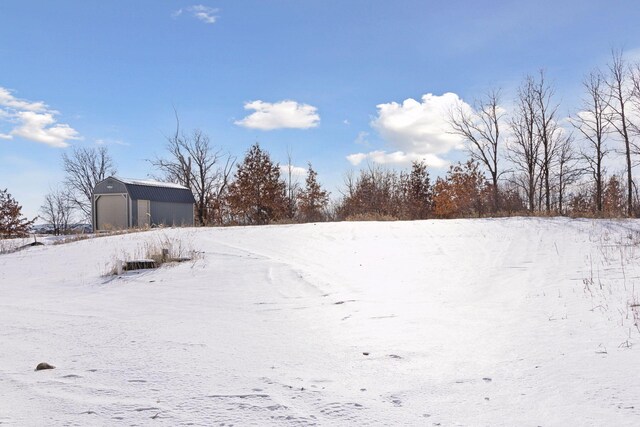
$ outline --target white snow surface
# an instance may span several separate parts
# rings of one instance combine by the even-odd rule
[[[339,223],[255,227],[167,229],[30,248],[0,256],[0,424],[23,426],[66,425],[194,425],[203,426],[338,425],[495,426],[640,425],[640,347],[633,315],[640,285],[640,221],[627,221],[513,218],[501,219]],[[199,251],[195,260],[115,277],[109,274],[118,259],[146,257],[146,249],[170,244],[175,255]],[[57,366],[55,370],[33,371],[39,361]]]

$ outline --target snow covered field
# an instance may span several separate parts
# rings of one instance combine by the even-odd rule
[[[220,425],[471,425],[490,426],[640,425],[640,336],[633,317],[640,292],[640,222],[514,218],[510,219],[328,224],[255,227],[160,230],[32,248],[0,256],[0,425]],[[147,247],[172,243],[174,253],[200,252],[194,261],[118,276],[106,276],[117,259],[143,257]],[[55,370],[33,371],[43,360],[57,366]]]

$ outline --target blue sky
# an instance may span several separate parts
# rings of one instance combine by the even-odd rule
[[[252,143],[258,142],[283,164],[289,150],[297,167],[312,161],[321,181],[336,195],[344,173],[374,161],[402,169],[414,158],[426,157],[434,175],[441,173],[449,162],[465,157],[459,143],[442,131],[438,111],[459,98],[470,103],[490,87],[502,87],[507,104],[523,76],[544,68],[556,88],[562,112],[572,113],[579,103],[581,78],[594,67],[606,64],[612,46],[633,53],[640,45],[640,9],[634,1],[607,2],[603,1],[461,1],[457,2],[360,0],[66,1],[1,0],[0,5],[0,187],[7,187],[30,217],[35,216],[47,190],[62,181],[61,154],[74,146],[107,145],[122,177],[143,178],[154,172],[145,160],[164,153],[165,136],[174,130],[173,105],[177,109],[183,129],[199,128],[208,134],[216,146],[240,158]]]

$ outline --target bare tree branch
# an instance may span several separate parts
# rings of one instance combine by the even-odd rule
[[[97,183],[116,173],[112,158],[105,147],[81,147],[79,148],[74,148],[70,154],[63,153],[62,157],[65,174],[65,184],[70,191],[69,195],[74,206],[80,210],[86,219],[91,218],[91,202],[93,189]]]

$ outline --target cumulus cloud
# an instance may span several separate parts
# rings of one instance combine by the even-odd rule
[[[447,113],[455,105],[461,104],[467,106],[455,93],[446,93],[440,96],[431,94],[424,94],[420,101],[413,99],[407,99],[401,103],[393,102],[377,105],[377,116],[370,122],[371,126],[392,148],[393,152],[381,151],[373,151],[369,153],[355,153],[346,158],[353,164],[357,164],[365,159],[369,159],[377,163],[390,164],[406,164],[416,160],[423,160],[433,167],[445,167],[448,163],[440,156],[456,149],[464,148],[463,141],[459,136],[451,134],[447,122]]]
[[[318,126],[320,118],[317,112],[317,108],[307,104],[301,104],[295,101],[290,100],[286,100],[274,103],[263,102],[259,100],[246,103],[244,107],[247,110],[254,110],[254,112],[241,120],[235,122],[236,125],[254,129],[269,130],[288,128],[299,129],[306,129]]]
[[[11,124],[12,129],[7,133],[0,133],[0,139],[10,140],[15,136],[56,147],[67,147],[69,140],[80,139],[78,132],[67,124],[57,122],[55,116],[60,114],[41,101],[33,102],[17,98],[7,89],[0,87],[0,121]]]
[[[33,102],[28,101],[20,99],[14,97],[8,89],[0,87],[0,106],[1,106],[7,109],[21,110],[32,111],[43,111],[48,108],[46,104],[41,101]]]
[[[296,178],[305,177],[307,172],[307,169],[303,167],[292,165],[291,166],[291,175]],[[285,176],[288,176],[289,172],[289,165],[280,165],[280,169],[281,173]]]
[[[183,9],[179,9],[172,12],[171,17],[174,19],[176,19],[182,15],[185,11],[190,14],[197,19],[206,24],[214,24],[217,20],[218,16],[216,14],[220,11],[217,9],[202,5],[193,5]]]
[[[390,153],[378,150],[367,153],[359,153],[348,155],[347,159],[352,165],[356,166],[365,161],[369,161],[383,165],[387,164],[392,165],[405,165],[415,161],[422,161],[430,167],[439,168],[444,168],[450,163],[433,154],[406,153],[401,151],[396,151]]]

